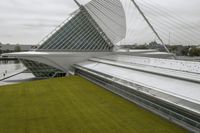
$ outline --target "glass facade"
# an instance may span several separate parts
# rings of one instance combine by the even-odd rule
[[[49,66],[48,65],[37,62],[32,61],[28,60],[21,59],[20,61],[25,65],[28,69],[29,70],[37,77],[43,78],[56,77],[62,77],[66,75],[67,74],[63,72],[63,71],[53,67]]]
[[[65,24],[58,30],[47,39],[36,51],[45,51],[60,52],[64,51],[69,52],[108,52],[112,51],[114,45],[112,44],[111,40],[110,40],[92,17],[85,8],[85,7],[81,6],[79,10],[74,17],[73,17]],[[43,78],[56,77],[61,77],[66,75],[66,73],[61,70],[58,69],[47,65],[42,63],[24,59],[21,59],[21,62],[37,77]]]
[[[119,0],[104,0],[102,1],[92,0],[84,5],[79,5],[79,9],[72,13],[69,18],[64,21],[57,27],[48,35],[43,38],[39,43],[39,47],[35,50],[31,52],[27,52],[14,55],[12,54],[15,58],[19,58],[24,65],[37,77],[41,77],[45,78],[52,77],[63,77],[74,63],[85,60],[96,55],[101,55],[108,54],[113,51],[114,45],[124,38],[126,34],[126,19],[124,11],[123,6]],[[60,66],[61,70],[51,66],[53,62],[55,66]],[[37,57],[33,61],[31,57]],[[41,62],[40,58],[43,58],[43,62]],[[49,60],[46,63],[45,58]]]
[[[112,51],[113,45],[112,43],[106,35],[98,25],[93,19],[84,7],[80,7],[80,11],[71,19],[48,39],[39,47],[38,51],[56,51],[85,52],[105,52]]]

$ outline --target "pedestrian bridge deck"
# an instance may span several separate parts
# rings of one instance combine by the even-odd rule
[[[93,58],[85,62],[77,64],[77,66],[90,70],[94,72],[105,74],[111,76],[115,81],[115,78],[124,80],[128,83],[135,83],[144,86],[149,89],[137,90],[143,92],[171,103],[183,108],[189,110],[198,114],[200,114],[200,75],[197,70],[191,69],[185,69],[188,67],[184,67],[179,70],[177,66],[172,69],[168,69],[169,66],[166,65],[168,60],[163,59],[154,59],[165,63],[166,66],[163,68],[161,63],[154,66],[145,64],[145,63],[141,64],[134,62],[134,58],[137,60],[142,57],[131,57],[132,62],[127,62],[129,60],[130,61],[130,56],[121,56],[119,55],[114,57],[109,56],[101,58]],[[175,61],[181,64],[185,61]],[[173,61],[169,60],[169,64],[173,65],[171,62]],[[142,58],[148,61],[148,58]],[[194,62],[194,64],[194,65],[190,67],[196,67]],[[192,64],[193,62],[188,62]]]

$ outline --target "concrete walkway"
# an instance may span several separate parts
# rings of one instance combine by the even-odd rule
[[[35,76],[31,73],[26,73],[20,72],[20,73],[10,77],[1,81],[0,82],[0,86],[8,85],[13,84],[22,83],[20,82],[25,82],[29,81],[36,80]]]
[[[21,64],[1,64],[0,67],[0,81],[3,80],[4,80],[20,73],[21,73],[27,69]]]
[[[26,68],[21,68],[23,69],[16,70],[13,72],[8,72],[7,75],[6,73],[4,77],[2,73],[2,76],[1,74],[0,81],[2,81],[9,78],[19,74],[26,70]]]

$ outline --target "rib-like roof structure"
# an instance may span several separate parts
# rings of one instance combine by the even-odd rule
[[[122,5],[119,0],[92,0],[92,1],[83,6],[79,5],[80,7],[70,18],[67,22],[63,24],[60,28],[45,41],[41,45],[38,50],[41,51],[81,51],[85,52],[90,51],[99,51],[103,52],[108,51],[112,51],[113,45],[117,43],[125,37],[126,31],[126,23],[124,10]]]
[[[89,13],[92,17],[102,29],[109,38],[114,43],[116,43],[125,38],[126,32],[126,21],[124,9],[120,1],[118,0],[92,0],[92,1],[85,5],[85,7]]]

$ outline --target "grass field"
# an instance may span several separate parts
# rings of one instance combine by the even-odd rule
[[[127,101],[120,97],[111,93],[100,87],[78,76],[71,76],[73,77],[36,81],[14,85],[0,87],[0,133],[183,133],[188,132],[182,128],[163,119],[158,116],[139,107],[132,103]]]

